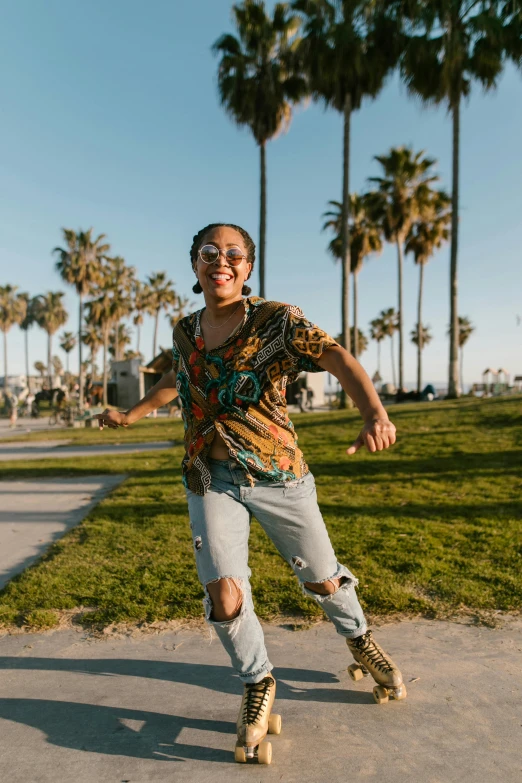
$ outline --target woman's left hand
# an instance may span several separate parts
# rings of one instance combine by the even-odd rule
[[[380,451],[393,445],[396,440],[396,429],[392,422],[387,418],[374,418],[365,423],[359,435],[352,445],[347,450],[347,454],[351,455],[357,452],[361,447],[366,446],[368,451],[372,452]]]

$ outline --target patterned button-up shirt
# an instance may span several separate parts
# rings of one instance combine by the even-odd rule
[[[286,402],[286,385],[296,379],[301,371],[313,372],[322,371],[317,362],[326,349],[337,344],[329,335],[309,321],[297,307],[256,297],[245,298],[245,318],[239,328],[220,346],[206,352],[200,324],[202,309],[176,323],[173,334],[173,368],[177,375],[177,388],[182,404],[186,451],[182,465],[184,486],[201,496],[209,489],[211,481],[208,459],[210,447],[217,430],[228,448],[230,457],[243,467],[251,481],[255,478],[276,481],[288,481],[300,478],[309,471],[297,443],[297,436],[287,413]]]

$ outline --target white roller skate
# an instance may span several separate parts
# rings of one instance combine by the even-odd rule
[[[392,660],[374,640],[370,630],[363,635],[354,639],[347,638],[346,642],[356,662],[348,667],[348,672],[352,680],[356,682],[370,674],[377,684],[373,690],[374,699],[379,704],[386,703],[390,699],[402,700],[408,695],[403,681],[401,672]]]
[[[245,763],[249,760],[255,760],[260,764],[270,764],[272,759],[272,747],[270,742],[264,740],[267,733],[274,734],[281,734],[281,715],[271,714],[276,692],[276,684],[272,675],[268,675],[257,684],[246,684],[237,722],[237,741],[235,749],[235,762]]]

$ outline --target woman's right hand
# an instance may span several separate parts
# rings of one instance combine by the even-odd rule
[[[116,429],[119,427],[128,427],[127,413],[111,410],[107,408],[100,414],[95,415],[93,418],[98,420],[99,428],[102,431],[105,425],[112,429]]]

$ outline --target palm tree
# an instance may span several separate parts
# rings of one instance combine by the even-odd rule
[[[367,350],[368,344],[368,339],[364,332],[357,328],[351,327],[350,332],[350,337],[351,351],[355,356],[355,345],[358,345],[359,356]]]
[[[381,311],[380,316],[384,335],[390,338],[391,359],[392,369],[392,378],[394,387],[396,388],[396,375],[394,353],[394,342],[393,338],[394,334],[398,329],[398,315],[394,308],[389,308],[386,310]]]
[[[369,178],[377,186],[377,190],[368,195],[368,205],[374,220],[380,223],[387,240],[396,244],[398,263],[398,320],[399,342],[399,390],[404,387],[403,296],[403,265],[404,243],[415,221],[420,218],[431,195],[431,185],[439,179],[431,172],[436,160],[424,157],[424,150],[414,154],[411,148],[402,146],[390,149],[388,155],[374,156],[383,168],[383,176]]]
[[[63,364],[59,356],[53,356],[52,359],[52,363],[53,369],[55,376],[59,376],[62,374],[63,370]]]
[[[260,219],[259,264],[260,297],[265,297],[266,217],[267,211],[266,186],[266,143],[288,129],[292,114],[292,106],[306,96],[306,81],[295,69],[294,49],[300,22],[298,16],[290,13],[286,4],[276,3],[271,18],[266,12],[264,3],[259,0],[245,0],[231,8],[238,36],[224,34],[213,45],[214,53],[220,55],[218,70],[218,87],[221,104],[238,125],[249,127],[260,152]]]
[[[401,45],[400,27],[387,10],[386,4],[355,0],[340,2],[333,0],[294,0],[291,6],[302,15],[304,20],[302,40],[298,48],[299,57],[308,79],[312,96],[342,114],[344,125],[343,142],[341,240],[342,277],[341,294],[342,346],[349,348],[349,279],[351,259],[350,252],[349,218],[350,140],[352,111],[360,109],[364,97],[376,97],[383,85],[386,77],[397,63]],[[346,395],[341,393],[340,407],[346,407]]]
[[[417,346],[418,352],[418,364],[417,387],[417,393],[421,395],[421,353],[425,346],[431,342],[432,336],[429,326],[422,325],[417,321],[413,330],[410,332],[411,342]]]
[[[107,390],[108,388],[108,355],[110,330],[114,323],[118,315],[118,308],[112,295],[112,291],[106,287],[102,286],[94,291],[96,297],[87,303],[88,313],[88,322],[99,326],[102,334],[103,354],[103,405],[107,406],[108,402]]]
[[[129,327],[124,324],[119,324],[117,327],[115,324],[113,338],[114,342],[109,348],[109,353],[114,357],[118,356],[122,357],[126,348],[131,344],[131,335],[132,333]],[[120,360],[115,358],[116,362]]]
[[[463,349],[469,338],[475,330],[475,327],[468,317],[463,317],[459,316],[458,323],[459,321],[459,337],[460,359],[460,378],[461,386],[463,389]],[[448,329],[448,334],[451,332]]]
[[[29,329],[35,324],[34,311],[34,301],[27,292],[19,293],[19,297],[24,300],[26,309],[25,315],[23,319],[19,324],[20,329],[24,332],[24,348],[25,358],[26,378],[29,391],[31,391],[31,383],[29,365],[29,357],[28,334]]]
[[[137,328],[136,330],[137,334],[136,353],[140,355],[140,327],[142,326],[144,319],[144,315],[147,311],[147,301],[149,294],[149,290],[147,285],[135,278],[133,281],[131,296],[132,294],[132,312],[134,312],[133,323]]]
[[[358,337],[359,333],[358,324],[358,275],[366,258],[373,253],[380,253],[382,249],[382,229],[372,218],[367,207],[368,196],[364,195],[351,194],[350,198],[349,223],[350,245],[350,266],[353,277],[354,341],[351,340],[351,349],[355,358],[358,358],[359,353]],[[329,251],[337,261],[342,259],[342,203],[335,201],[330,201],[333,210],[325,212],[323,216],[329,219],[323,224],[323,229],[332,228],[335,234],[329,245]]]
[[[384,321],[382,317],[374,318],[370,323],[370,335],[371,339],[377,341],[377,371],[380,376],[380,355],[381,343],[387,335],[384,330]]]
[[[62,301],[65,294],[62,292],[49,292],[46,294],[35,297],[35,320],[38,325],[47,332],[48,338],[47,363],[47,368],[49,375],[49,388],[52,389],[52,338],[56,331],[65,324],[68,319],[68,314]]]
[[[21,324],[25,317],[27,310],[27,301],[24,294],[17,294],[18,287],[7,284],[4,286],[0,286],[0,329],[3,333],[4,353],[4,393],[8,392],[8,364],[7,341],[7,333],[14,324]]]
[[[117,338],[119,331],[121,318],[128,316],[132,312],[133,306],[132,296],[134,288],[135,276],[136,271],[135,267],[127,266],[123,258],[118,256],[106,259],[105,272],[106,280],[105,284],[111,287],[115,301],[117,301],[117,313],[114,325],[114,349],[112,352],[116,361],[119,361],[121,357],[121,346]]]
[[[178,296],[174,309],[170,316],[168,316],[171,328],[173,329],[179,321],[195,309],[195,303],[190,301],[190,298],[185,296],[184,297]]]
[[[421,326],[417,323],[410,333],[411,341],[413,343],[416,345],[421,345],[422,349],[431,342],[432,336],[429,325],[423,325]]]
[[[103,343],[103,338],[97,325],[90,322],[90,320],[87,320],[87,324],[82,336],[83,342],[90,350],[91,376],[93,381],[95,380],[96,372],[96,357],[99,349]]]
[[[64,331],[60,336],[60,346],[66,354],[66,370],[69,375],[69,353],[75,348],[76,344],[76,336],[71,332]]]
[[[168,279],[166,272],[159,272],[148,275],[147,284],[149,288],[149,294],[147,298],[147,310],[155,319],[155,323],[153,341],[153,359],[156,355],[157,335],[159,315],[161,309],[167,310],[170,306],[175,304],[177,299],[177,295],[174,289],[174,283]]]
[[[37,372],[40,373],[42,381],[42,387],[43,385],[44,377],[47,370],[46,366],[41,362],[37,360],[34,364],[34,367]]]
[[[422,305],[424,274],[424,267],[436,250],[440,248],[449,238],[449,226],[451,222],[451,199],[444,191],[434,191],[425,202],[423,214],[412,226],[405,245],[405,253],[413,253],[415,262],[419,267],[419,286],[417,316],[417,324],[419,325],[419,335],[416,343],[417,347],[417,391],[420,395],[422,383],[422,333],[420,329],[422,322]]]
[[[458,286],[457,275],[459,208],[460,126],[461,99],[470,95],[473,82],[479,82],[486,91],[496,87],[506,60],[509,56],[520,66],[522,62],[522,5],[512,0],[441,0],[429,3],[410,0],[405,3],[401,0],[407,25],[410,29],[401,64],[401,71],[409,91],[426,103],[445,104],[452,117],[452,134],[453,138],[451,250],[450,275],[450,339],[448,397],[458,397],[460,393],[458,374]]]
[[[76,232],[71,229],[62,229],[66,248],[55,247],[53,253],[58,257],[56,268],[65,282],[75,286],[79,299],[79,315],[78,336],[79,358],[79,404],[82,408],[84,391],[82,353],[83,305],[85,296],[90,293],[95,283],[99,281],[101,264],[109,252],[111,246],[105,241],[105,235],[101,234],[93,240],[91,227],[88,231],[80,231]]]
[[[140,363],[143,363],[144,359],[143,354],[137,351],[131,349],[127,349],[122,357],[126,360],[140,359]]]

